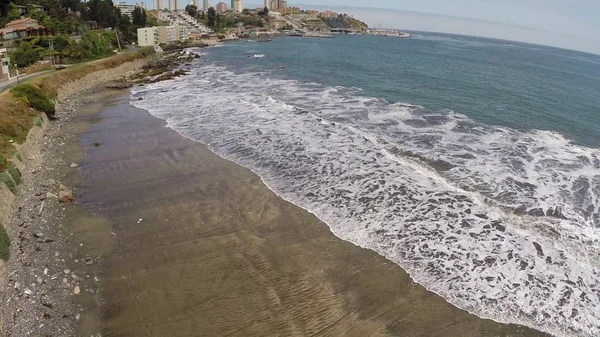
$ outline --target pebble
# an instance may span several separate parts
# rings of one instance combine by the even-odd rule
[[[80,293],[80,288],[79,286],[75,286],[73,290],[74,295],[79,295]]]
[[[63,283],[67,283],[68,281],[68,279],[67,278],[63,278],[62,282],[63,280]]]
[[[48,273],[48,268],[45,268],[43,272],[44,275],[47,275]]]
[[[69,274],[70,272],[70,270],[69,269],[65,269],[63,272],[66,274]]]
[[[25,289],[24,292],[25,295],[29,295],[28,296],[33,294],[32,290],[28,289]]]
[[[36,280],[38,284],[42,284],[43,280],[41,277],[37,277],[37,279]]]

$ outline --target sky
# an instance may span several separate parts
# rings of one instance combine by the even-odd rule
[[[297,6],[303,9],[328,9],[353,15],[371,26],[379,26],[400,29],[452,33],[506,39],[548,45],[600,54],[600,0],[369,0],[319,0],[317,4],[311,4],[311,0],[288,0],[288,6]],[[246,1],[248,7],[263,3],[256,1]]]

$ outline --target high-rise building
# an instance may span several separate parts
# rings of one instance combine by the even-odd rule
[[[243,10],[243,1],[241,0],[233,0],[234,2],[234,6],[233,8],[235,12],[242,12]]]
[[[230,5],[230,7],[233,11],[235,8],[235,0],[231,0]]]
[[[226,12],[228,9],[227,4],[223,2],[219,2],[216,6],[216,11],[222,13]]]
[[[206,11],[207,11],[210,6],[210,1],[208,0],[204,0],[203,3],[203,10]]]

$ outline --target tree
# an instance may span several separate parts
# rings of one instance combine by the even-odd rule
[[[84,12],[83,18],[88,21],[96,21],[100,27],[113,27],[118,24],[118,20],[120,15],[118,11],[114,6],[112,0],[90,0],[87,4],[87,8]]]
[[[246,15],[250,14],[250,10],[248,9],[243,9],[242,12],[242,14]]]
[[[268,7],[265,6],[263,10],[264,14],[267,15],[269,14],[269,10]]]
[[[20,9],[12,2],[10,2],[6,8],[7,12],[2,21],[0,21],[0,27],[4,27],[8,22],[19,19],[21,15]]]
[[[78,8],[80,3],[80,0],[60,0],[59,2],[61,7],[66,10],[73,12],[77,11]]]
[[[209,27],[213,27],[215,26],[216,18],[216,12],[214,8],[212,7],[210,7],[207,12],[208,21],[208,25]]]
[[[198,15],[198,7],[195,5],[188,5],[185,7],[185,11],[192,17],[196,18]]]
[[[139,27],[145,27],[147,22],[147,18],[146,11],[140,7],[136,7],[132,13],[132,22],[134,26]]]

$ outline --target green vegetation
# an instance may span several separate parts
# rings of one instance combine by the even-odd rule
[[[264,27],[265,23],[269,21],[269,17],[262,11],[255,13],[248,11],[244,11],[242,14],[229,12],[220,14],[216,12],[213,7],[210,7],[206,14],[200,14],[199,19],[208,27],[220,34],[230,28],[234,27],[238,24],[245,26]]]
[[[21,17],[21,12],[17,5],[28,6],[27,12],[24,16],[33,18],[41,25],[45,27],[50,36],[29,37],[16,41],[18,45],[10,54],[11,59],[20,67],[27,67],[42,59],[52,57],[59,58],[60,62],[73,63],[110,56],[119,45],[123,46],[136,40],[137,28],[160,25],[158,21],[152,16],[148,16],[145,10],[137,7],[133,12],[131,17],[122,14],[114,5],[112,0],[92,0],[85,2],[78,0],[0,0],[0,29],[7,23]],[[39,11],[30,4],[44,5],[45,11]],[[117,34],[113,31],[104,31],[105,28],[116,29]]]
[[[16,185],[14,180],[13,180],[11,175],[6,171],[2,172],[0,172],[0,182],[4,183],[8,187],[10,191],[14,193],[16,190]]]
[[[345,14],[340,14],[336,17],[320,17],[330,28],[337,28],[352,29],[356,31],[365,31],[368,29],[368,25],[352,17]]]
[[[7,260],[9,256],[9,252],[10,240],[8,235],[4,227],[0,225],[0,259],[4,260],[5,261]]]
[[[20,85],[7,92],[0,94],[0,173],[10,167],[10,160],[15,152],[14,143],[20,143],[24,142],[29,131],[34,126],[34,120],[41,112],[54,111],[47,104],[57,97],[59,88],[65,84],[81,78],[93,72],[116,67],[125,63],[146,57],[154,54],[153,48],[144,48],[135,53],[126,54],[114,56],[97,62],[72,67],[34,80],[26,84]],[[9,173],[3,172],[9,177]]]
[[[0,170],[5,170],[7,168],[8,162],[8,161],[4,155],[0,154]]]
[[[195,5],[187,5],[185,8],[186,13],[192,17],[196,18],[198,15],[198,7]],[[213,9],[214,11],[214,8]]]
[[[21,180],[21,174],[19,170],[14,166],[10,166],[7,171],[10,175],[15,183],[16,185],[20,184]]]
[[[29,105],[31,107],[39,111],[47,114],[49,118],[54,117],[55,109],[54,103],[37,87],[30,84],[21,84],[11,89],[11,93],[16,97],[24,97]]]
[[[36,117],[33,119],[33,123],[35,126],[42,127],[42,121],[40,117]]]

